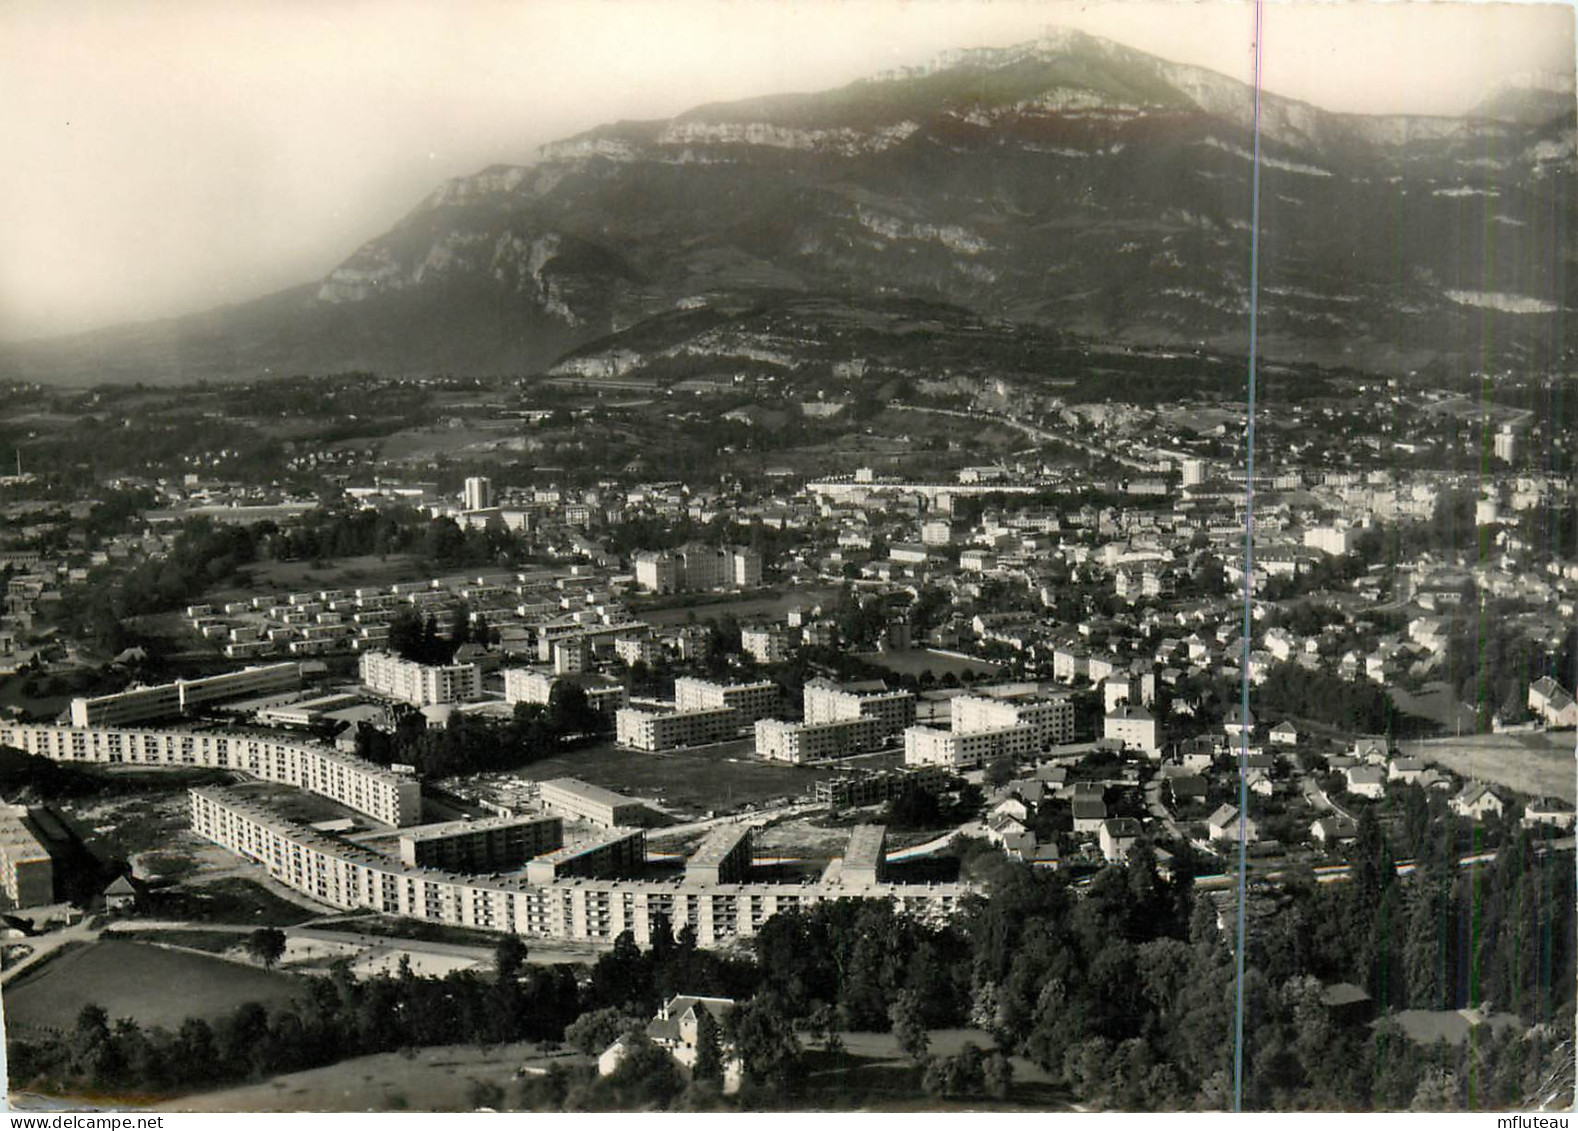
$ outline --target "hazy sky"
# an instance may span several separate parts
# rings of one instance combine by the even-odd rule
[[[614,119],[666,117],[703,102],[839,85],[881,68],[924,61],[947,47],[1009,44],[1033,38],[1048,24],[1072,25],[1168,57],[1251,80],[1254,8],[1247,3],[1069,2],[1008,0],[244,0],[0,0],[0,135],[5,145],[0,204],[0,338],[25,338],[230,304],[319,277],[402,216],[443,180],[497,162],[525,162],[537,145]],[[1467,109],[1491,82],[1514,72],[1573,69],[1572,9],[1567,4],[1327,3],[1268,4],[1265,17],[1266,88],[1332,109],[1450,113]]]

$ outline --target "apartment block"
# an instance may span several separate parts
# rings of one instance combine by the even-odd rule
[[[760,718],[755,724],[755,749],[758,756],[769,760],[800,764],[846,757],[882,747],[888,735],[880,721],[874,718],[857,718],[817,723],[803,723]]]
[[[1151,756],[1160,756],[1156,718],[1141,706],[1125,704],[1116,708],[1105,715],[1103,734],[1106,739],[1122,742],[1126,748],[1139,750]]]
[[[401,861],[406,865],[457,871],[484,872],[517,867],[536,857],[563,847],[563,819],[556,816],[529,816],[525,817],[501,817],[451,822],[404,830],[399,839]]]
[[[559,778],[540,783],[538,800],[546,808],[561,815],[610,828],[638,823],[646,809],[642,802],[574,778]]]
[[[360,657],[360,677],[363,684],[376,694],[418,706],[468,702],[482,698],[481,670],[474,664],[428,665],[406,660],[387,652],[369,652]]]
[[[681,712],[731,708],[739,714],[739,726],[778,714],[781,702],[781,690],[775,682],[766,680],[745,684],[726,684],[693,677],[681,677],[675,681],[675,709]]]
[[[597,676],[559,676],[545,669],[527,668],[504,669],[505,702],[512,705],[519,703],[546,705],[550,702],[554,687],[566,679],[573,680],[585,693],[589,705],[603,714],[611,717],[628,704],[628,691],[622,683]]]
[[[808,681],[803,690],[803,715],[806,723],[813,724],[863,719],[875,719],[882,737],[896,736],[914,722],[916,715],[915,698],[912,693],[900,690],[890,690],[880,681],[840,684],[824,679]]]
[[[21,908],[47,905],[55,902],[54,872],[52,857],[44,841],[33,826],[24,806],[2,806],[0,810],[0,897],[8,908]]]
[[[752,830],[749,825],[730,823],[713,828],[685,863],[685,877],[688,882],[711,884],[736,883],[746,881],[752,868]]]
[[[845,887],[860,888],[873,888],[882,882],[886,873],[886,828],[882,825],[869,824],[854,826],[848,839],[838,874],[840,884]]]
[[[739,713],[730,707],[682,711],[663,711],[627,706],[616,713],[616,742],[629,748],[650,752],[722,741],[735,737],[741,725]]]
[[[369,762],[289,736],[241,730],[161,730],[82,728],[0,721],[0,743],[57,761],[120,765],[206,767],[236,770],[261,779],[287,784],[324,796],[394,827],[417,824],[421,817],[420,782]]]
[[[766,624],[743,627],[741,633],[741,646],[743,651],[761,664],[774,664],[784,662],[789,658],[795,639],[793,633],[784,625]]]
[[[607,945],[628,929],[639,945],[650,946],[659,923],[671,932],[689,926],[702,947],[720,947],[754,936],[771,917],[851,895],[851,885],[835,881],[804,883],[743,882],[715,884],[680,878],[624,879],[570,875],[537,884],[522,876],[494,878],[407,867],[396,860],[290,822],[245,799],[217,788],[190,790],[192,830],[257,865],[279,881],[328,906],[348,910],[368,909],[385,914],[518,935]],[[868,883],[882,851],[867,851],[868,836],[844,857],[855,862],[850,874],[860,895],[887,899],[897,912],[939,922],[956,913],[976,888],[968,883]]]
[[[944,768],[934,764],[841,775],[835,778],[815,782],[813,796],[818,803],[838,808],[864,806],[885,803],[913,789],[936,793],[946,788],[950,776]]]
[[[73,699],[70,706],[71,725],[78,727],[103,727],[174,717],[215,703],[299,690],[301,683],[301,668],[298,663],[287,662],[246,668],[240,671],[146,687],[139,687],[108,695]]]
[[[567,877],[614,878],[640,872],[645,866],[646,832],[640,829],[611,828],[595,839],[565,846],[529,861],[526,872],[527,881],[536,884],[543,884]]]

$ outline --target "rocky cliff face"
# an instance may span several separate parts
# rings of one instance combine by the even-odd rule
[[[206,320],[200,336],[183,322],[169,326],[187,368],[221,355],[227,372],[255,371],[265,361],[313,370],[364,364],[388,370],[529,371],[546,368],[570,349],[673,309],[766,294],[904,296],[952,304],[985,317],[1133,342],[1243,345],[1248,294],[1253,91],[1233,80],[1071,31],[1007,49],[966,51],[831,91],[701,107],[668,121],[620,123],[544,147],[527,166],[491,168],[444,184],[391,231],[369,241],[310,291]],[[1262,339],[1269,353],[1405,369],[1436,359],[1553,365],[1554,322],[1573,303],[1574,114],[1540,114],[1558,104],[1525,86],[1489,96],[1484,115],[1456,118],[1342,116],[1268,94],[1262,101],[1261,225]]]

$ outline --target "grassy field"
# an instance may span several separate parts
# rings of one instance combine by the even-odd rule
[[[477,1080],[498,1084],[511,1099],[520,1093],[513,1076],[522,1063],[538,1056],[535,1045],[515,1044],[483,1049],[468,1046],[425,1048],[408,1055],[384,1054],[351,1059],[329,1067],[285,1075],[263,1083],[184,1097],[159,1106],[164,1110],[213,1112],[234,1111],[263,1112],[308,1111],[463,1111],[472,1109],[470,1092]]]
[[[757,761],[751,757],[755,740],[747,739],[702,748],[656,753],[644,753],[618,749],[609,743],[538,761],[520,771],[521,775],[536,782],[566,775],[637,797],[656,798],[668,807],[691,811],[727,811],[747,804],[803,795],[815,781],[838,776],[845,766],[801,767]],[[858,759],[858,764],[869,769],[898,763],[899,756]]]
[[[245,600],[264,592],[275,591],[291,592],[332,588],[339,589],[387,585],[394,582],[423,579],[429,570],[412,555],[393,554],[388,556],[366,555],[341,558],[316,567],[311,561],[261,561],[244,567],[253,581],[249,587],[228,587],[207,592],[204,599],[209,602]]]
[[[226,878],[205,884],[164,888],[149,892],[145,900],[145,915],[150,918],[206,923],[264,926],[291,926],[315,917],[317,913],[295,903],[275,895],[257,883],[242,878]]]
[[[1575,735],[1568,731],[1549,733],[1478,735],[1399,743],[1402,753],[1440,765],[1460,775],[1502,785],[1533,797],[1552,796],[1578,803],[1578,782],[1575,778]]]
[[[999,665],[983,661],[953,656],[926,649],[908,649],[883,652],[858,653],[858,658],[893,672],[919,677],[926,670],[939,680],[950,672],[956,675],[972,672],[978,676],[997,674]]]
[[[811,607],[836,601],[839,590],[833,587],[792,589],[766,596],[756,596],[730,600],[707,601],[658,609],[642,609],[638,602],[632,610],[639,619],[658,626],[683,624],[692,620],[703,621],[731,616],[742,622],[758,618],[781,621],[790,609],[797,606]]]
[[[144,1026],[178,1027],[187,1016],[217,1018],[250,1001],[272,1004],[291,1000],[303,990],[300,979],[193,953],[132,942],[105,940],[65,953],[6,986],[4,1004],[7,1029],[16,1032],[39,1028],[70,1029],[83,1006],[92,1003],[102,1006],[112,1018],[132,1017]]]
[[[357,1058],[325,1068],[287,1075],[258,1084],[184,1097],[159,1106],[166,1111],[463,1111],[472,1108],[472,1089],[478,1080],[502,1087],[507,1107],[520,1093],[514,1072],[523,1065],[543,1066],[551,1062],[529,1043],[484,1050],[468,1046],[421,1049],[409,1055],[387,1054]],[[838,1055],[809,1048],[806,1060],[806,1082],[810,1090],[809,1102],[819,1109],[897,1111],[950,1110],[1069,1110],[1067,1096],[1039,1069],[1025,1058],[1013,1058],[1013,1090],[1007,1101],[946,1102],[926,1096],[920,1088],[920,1070],[899,1050],[892,1034],[844,1033],[845,1053]],[[990,1035],[975,1030],[946,1030],[931,1033],[931,1052],[944,1056],[958,1052],[967,1040],[986,1050],[994,1046]],[[585,1063],[585,1057],[557,1056],[563,1064]]]

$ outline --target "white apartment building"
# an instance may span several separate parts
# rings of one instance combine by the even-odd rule
[[[546,669],[538,668],[510,668],[504,670],[505,702],[510,705],[521,703],[545,705],[550,703],[554,687],[564,678]],[[588,704],[604,715],[612,716],[621,708],[628,705],[628,691],[623,684],[594,675],[574,679],[586,694]]]
[[[1040,744],[1046,746],[1071,743],[1075,737],[1075,712],[1072,698],[1065,693],[1045,694],[1034,685],[1012,684],[955,697],[950,700],[950,724],[955,732],[968,733],[1022,726],[1032,727]]]
[[[781,703],[781,690],[775,682],[766,680],[743,684],[726,684],[694,677],[681,677],[675,681],[675,705],[678,712],[713,710],[731,708],[738,713],[740,726],[777,714]]]
[[[639,822],[645,806],[642,802],[574,778],[559,778],[540,783],[538,802],[552,812],[609,828],[635,824]]]
[[[914,722],[916,711],[914,694],[906,691],[889,689],[880,682],[846,684],[840,685],[830,680],[818,679],[807,682],[803,690],[803,715],[807,725],[870,718],[878,720],[883,736],[895,735]]]
[[[628,929],[639,945],[650,946],[660,918],[672,931],[689,926],[702,947],[724,946],[754,935],[771,917],[851,895],[851,883],[712,883],[690,878],[631,880],[576,876],[536,884],[521,876],[495,878],[405,867],[400,861],[297,825],[225,790],[206,788],[189,791],[193,831],[262,867],[277,880],[329,906],[349,910],[366,908],[385,914],[535,937],[608,944]],[[889,900],[897,911],[935,922],[952,915],[976,888],[966,883],[891,883],[878,879],[859,888],[860,894]],[[864,879],[856,868],[850,880]]]
[[[469,477],[464,481],[463,496],[463,509],[467,511],[484,510],[493,507],[493,485],[488,477]]]
[[[815,723],[760,719],[755,722],[756,754],[762,758],[796,764],[816,762],[845,757],[879,748],[890,735],[879,719],[871,716]]]
[[[1052,746],[1072,742],[1076,734],[1073,700],[1065,694],[1045,695],[1034,685],[1007,685],[1001,688],[954,697],[950,702],[950,731],[916,725],[904,730],[906,765],[937,765],[960,769],[974,768],[1001,757],[1020,759],[1036,755]]]
[[[286,662],[247,668],[234,672],[146,687],[134,688],[108,695],[73,699],[70,706],[72,726],[80,727],[116,726],[125,723],[172,717],[215,703],[299,690],[302,678],[300,663]]]
[[[1328,526],[1305,529],[1303,542],[1304,546],[1317,549],[1326,554],[1336,556],[1347,555],[1353,548],[1358,532],[1351,528],[1341,528]]]
[[[475,664],[427,665],[403,659],[391,653],[379,651],[362,654],[360,661],[360,677],[363,684],[376,694],[419,706],[476,701],[482,694],[481,671]]]
[[[773,624],[742,627],[741,636],[741,649],[762,664],[784,663],[789,657],[794,638],[786,626]]]
[[[661,643],[651,637],[629,636],[622,636],[615,639],[614,650],[617,657],[627,665],[632,667],[638,663],[644,664],[650,667],[659,664],[663,657],[663,649]]]
[[[392,826],[414,825],[421,819],[420,783],[378,765],[292,737],[260,732],[217,730],[156,730],[88,729],[46,724],[28,724],[0,721],[0,744],[57,761],[120,765],[208,767],[236,770],[261,779],[288,784],[326,797]]]
[[[732,708],[701,709],[684,711],[659,711],[634,707],[619,709],[616,716],[616,740],[620,745],[647,752],[714,743],[735,737],[741,724],[739,713]]]
[[[1103,736],[1109,740],[1121,741],[1126,749],[1137,749],[1153,757],[1160,756],[1160,747],[1158,741],[1156,719],[1142,706],[1124,704],[1107,713],[1104,720]]]

